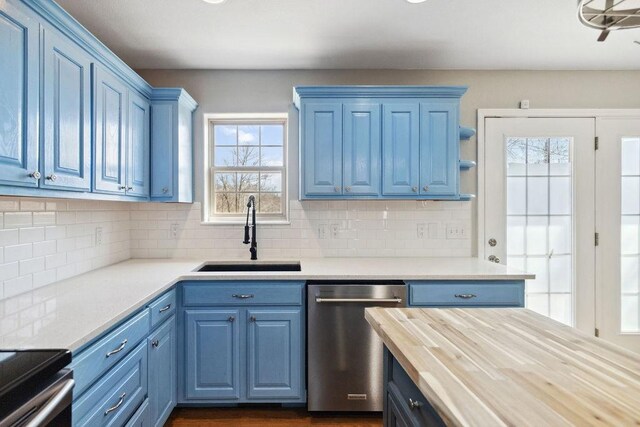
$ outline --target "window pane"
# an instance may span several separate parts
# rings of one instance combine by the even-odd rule
[[[549,251],[553,251],[554,254],[570,254],[572,251],[572,217],[568,215],[566,216],[555,216],[549,217]]]
[[[526,178],[514,177],[507,177],[507,215],[521,215],[526,213]]]
[[[526,139],[522,138],[508,138],[506,144],[507,172],[508,176],[525,175],[526,171]]]
[[[243,192],[256,192],[259,190],[258,185],[258,173],[238,173],[238,191]]]
[[[215,192],[236,192],[236,173],[215,173]]]
[[[548,192],[549,188],[549,178],[545,177],[529,177],[527,180],[527,213],[531,215],[547,215],[549,212],[548,208],[549,194]]]
[[[622,293],[632,293],[637,294],[639,291],[639,278],[640,274],[639,265],[640,260],[638,256],[623,256],[621,259],[621,289]]]
[[[278,192],[282,191],[282,173],[260,173],[260,192]]]
[[[622,201],[621,206],[622,214],[640,214],[640,177],[621,177],[621,197]]]
[[[261,145],[276,145],[280,146],[283,145],[284,137],[284,125],[263,125],[261,128]]]
[[[507,216],[507,252],[509,256],[514,255],[521,255],[525,254],[525,232],[526,216]]]
[[[551,177],[549,180],[550,193],[549,212],[551,215],[558,214],[571,214],[572,210],[572,198],[571,177]]]
[[[283,151],[282,147],[262,147],[262,153],[261,166],[283,166]]]
[[[216,213],[238,213],[237,201],[237,197],[235,193],[215,193],[215,209]]]
[[[550,294],[549,316],[555,320],[569,325],[572,324],[572,307],[571,294],[564,293],[562,294]]]
[[[214,142],[216,146],[227,145],[236,145],[237,131],[237,126],[233,125],[214,125]]]
[[[623,138],[621,148],[622,152],[621,159],[621,171],[622,175],[640,175],[640,138]]]
[[[281,213],[282,209],[282,198],[281,193],[261,193],[259,207],[259,211],[263,213]]]
[[[550,286],[550,291],[553,292],[572,293],[572,259],[570,255],[563,255],[557,256],[555,255],[550,257],[549,262]]]
[[[259,166],[259,146],[240,146],[237,148],[238,154],[238,166]]]
[[[253,125],[245,125],[241,126],[238,126],[238,145],[258,145],[260,140],[259,126]]]
[[[621,254],[625,255],[632,254],[640,254],[640,249],[639,245],[640,239],[640,216],[636,215],[627,215],[621,217]]]
[[[526,307],[536,312],[545,316],[549,316],[549,298],[548,294],[528,294],[527,297]]]
[[[548,279],[549,272],[548,271],[548,259],[545,255],[540,257],[527,257],[527,271],[536,275],[535,279],[527,281],[527,292],[540,293],[544,293],[549,292]]]
[[[215,162],[215,166],[221,166],[226,167],[237,166],[237,151],[236,147],[216,147],[214,156]]]
[[[548,139],[544,138],[529,138],[527,141],[527,175],[548,175],[548,163],[549,159],[548,150]]]
[[[549,149],[550,175],[571,175],[570,148],[572,138],[550,138]]]
[[[547,249],[547,234],[548,216],[530,216],[527,218],[526,237],[526,245],[527,255],[542,255],[546,256],[548,254]]]

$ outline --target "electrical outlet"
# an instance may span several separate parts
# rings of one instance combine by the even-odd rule
[[[318,238],[321,239],[326,239],[327,237],[328,232],[328,228],[327,224],[320,224],[318,227]]]
[[[425,225],[424,223],[421,223],[417,224],[417,238],[422,239],[424,239],[425,235]]]
[[[339,224],[331,224],[331,234],[332,238],[336,238],[338,237],[339,229]]]
[[[450,223],[446,225],[446,239],[463,239],[467,238],[467,231],[464,224],[460,223]]]
[[[95,232],[95,245],[97,246],[101,246],[103,243],[103,231],[102,227],[96,227]]]
[[[177,239],[178,235],[178,230],[179,226],[177,223],[173,223],[170,227],[170,235],[172,239]]]

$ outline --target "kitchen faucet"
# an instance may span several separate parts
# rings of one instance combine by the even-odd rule
[[[256,206],[255,196],[251,195],[248,200],[247,207],[247,211],[246,224],[244,230],[244,239],[243,243],[247,244],[251,243],[250,250],[251,256],[251,260],[257,260],[257,248],[256,225]],[[249,236],[249,208],[252,208],[252,225],[251,242]]]

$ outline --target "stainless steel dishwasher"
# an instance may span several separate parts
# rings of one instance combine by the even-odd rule
[[[307,323],[308,355],[308,410],[313,411],[383,411],[383,343],[364,318],[364,308],[378,306],[389,307],[406,307],[406,285],[401,282],[383,282],[371,282],[308,282],[307,295],[308,319]]]

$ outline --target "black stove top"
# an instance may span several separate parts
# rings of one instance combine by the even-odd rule
[[[39,384],[45,382],[54,376],[71,362],[71,352],[67,350],[0,350],[0,412],[2,412],[3,403],[7,403],[19,394],[31,393],[38,388]],[[10,395],[12,399],[7,399]]]

